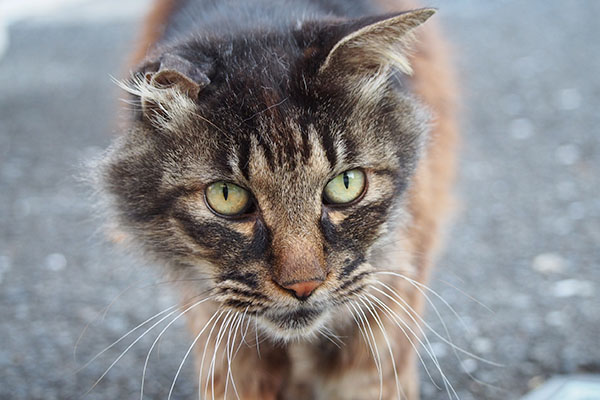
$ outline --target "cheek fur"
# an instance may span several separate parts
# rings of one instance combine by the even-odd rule
[[[209,260],[214,264],[228,267],[233,266],[240,268],[243,264],[247,264],[265,259],[268,255],[269,232],[264,225],[257,218],[241,222],[231,221],[216,216],[209,211],[210,215],[198,213],[192,214],[189,209],[178,207],[172,211],[173,218],[186,235],[194,240],[195,244],[208,254]]]
[[[396,191],[394,181],[389,173],[379,173],[372,171],[368,171],[369,184],[365,195],[357,204],[347,207],[326,208],[323,213],[321,221],[323,233],[330,247],[335,250],[359,250],[363,252],[379,237],[392,208]]]

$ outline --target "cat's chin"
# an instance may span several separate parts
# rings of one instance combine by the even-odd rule
[[[258,318],[265,331],[272,336],[273,339],[286,341],[304,339],[310,339],[317,336],[320,327],[322,327],[329,318],[329,311],[312,307],[302,307],[292,310],[277,309],[268,311]]]

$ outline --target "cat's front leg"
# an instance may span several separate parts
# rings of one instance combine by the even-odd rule
[[[313,363],[312,372],[315,379],[315,400],[371,400],[375,399],[390,400],[404,399],[409,400],[419,400],[419,392],[418,377],[414,354],[407,338],[399,332],[395,332],[386,325],[390,322],[384,320],[383,324],[387,331],[387,342],[380,331],[374,328],[363,336],[357,328],[355,332],[344,332],[339,335],[345,337],[345,345],[339,348],[325,342],[316,348],[312,353]]]
[[[380,398],[383,400],[419,400],[419,394],[418,380],[415,366],[413,364],[407,365],[398,375],[398,384],[397,386],[392,367],[383,361],[381,379],[377,370],[373,363],[372,368],[367,368],[360,370],[349,371],[336,378],[331,380],[321,387],[322,390],[317,390],[318,395],[317,400],[371,400]]]
[[[197,370],[199,377],[199,390],[202,398],[230,400],[236,399],[249,400],[278,400],[289,375],[289,360],[284,349],[276,348],[267,342],[254,341],[255,333],[246,327],[237,330],[235,337],[233,333],[229,334],[229,329],[223,329],[228,332],[224,334],[218,325],[210,339],[204,342],[199,341],[194,350]]]
[[[404,366],[404,370],[398,373],[398,384],[397,386],[392,367],[382,360],[382,374],[380,379],[379,372],[374,364],[370,367],[360,370],[349,371],[336,378],[326,383],[318,393],[317,400],[371,400],[380,398],[383,400],[419,400],[419,391],[417,375],[415,366],[412,364]]]

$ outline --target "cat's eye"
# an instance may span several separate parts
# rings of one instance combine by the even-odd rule
[[[324,190],[323,196],[326,203],[340,205],[350,203],[359,198],[365,190],[366,180],[364,172],[359,169],[354,169],[343,172],[330,181],[329,181]]]
[[[248,210],[252,203],[251,197],[249,192],[239,186],[229,182],[221,181],[213,183],[206,188],[205,195],[206,201],[211,209],[218,214],[231,217],[240,215],[244,213]]]

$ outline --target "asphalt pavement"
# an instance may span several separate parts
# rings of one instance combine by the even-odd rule
[[[454,352],[433,334],[429,336],[444,373],[462,399],[516,399],[555,375],[600,373],[600,111],[600,23],[600,3],[555,0],[478,2],[463,0],[452,2],[434,1],[454,47],[463,89],[463,138],[458,189],[460,200],[458,212],[431,284],[460,317],[433,295],[433,300],[456,344],[489,361]],[[86,366],[87,362],[122,335],[156,313],[177,303],[156,266],[145,265],[105,241],[93,202],[93,194],[80,179],[84,162],[100,154],[116,130],[114,119],[120,93],[109,77],[121,76],[141,19],[131,12],[126,15],[105,14],[102,18],[62,18],[14,22],[9,29],[8,46],[0,61],[0,399],[138,399],[146,354],[164,323],[133,345],[95,388],[94,383],[144,329],[117,344]],[[191,339],[179,320],[167,332],[149,359],[145,387],[146,398],[166,398],[170,384]],[[434,383],[421,368],[423,399],[447,399],[434,365],[427,361]],[[187,363],[176,387],[173,398],[184,399],[196,397],[192,362]],[[426,317],[433,328],[443,334],[444,327],[431,307]]]

